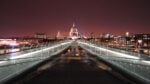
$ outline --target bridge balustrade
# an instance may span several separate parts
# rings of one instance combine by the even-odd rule
[[[78,41],[78,44],[83,48],[89,52],[97,56],[97,59],[101,59],[107,62],[112,65],[117,67],[122,70],[142,81],[143,81],[148,84],[150,83],[150,61],[144,60],[145,59],[140,59],[138,55],[137,57],[135,54],[133,56],[130,54],[119,52],[117,52],[118,50],[117,51],[112,49],[112,48],[103,47],[99,46],[97,46],[94,44],[88,42],[82,41]],[[124,56],[119,56],[119,55],[123,55]]]
[[[71,45],[72,41],[63,41],[65,42],[60,42],[54,45],[49,46],[45,46],[41,48],[36,49],[28,51],[28,52],[16,54],[10,55],[6,58],[8,59],[3,60],[3,58],[0,62],[0,83],[4,83],[9,80],[18,75],[35,66],[49,58],[51,58],[53,56],[58,54],[66,49]]]

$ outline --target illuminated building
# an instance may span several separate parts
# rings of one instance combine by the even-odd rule
[[[46,39],[47,37],[45,33],[36,33],[35,36],[35,38],[42,39]]]
[[[59,30],[57,33],[57,34],[56,38],[59,39],[63,39],[64,38],[61,34]]]
[[[69,38],[74,39],[78,39],[79,37],[79,33],[75,25],[75,23],[73,23],[73,25],[71,29],[70,30],[69,34]]]

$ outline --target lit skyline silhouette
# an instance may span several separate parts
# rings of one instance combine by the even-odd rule
[[[116,35],[125,34],[126,31],[133,33],[150,33],[150,4],[149,6],[150,1],[148,0],[95,0],[90,0],[86,1],[76,0],[27,0],[1,0],[0,3],[0,33],[0,37],[22,36],[30,36],[37,32],[44,32],[49,35],[56,35],[58,30],[61,31],[65,32],[69,32],[73,22],[75,22],[78,29],[78,30],[84,34],[89,34],[92,32],[96,34],[106,33],[110,33]]]

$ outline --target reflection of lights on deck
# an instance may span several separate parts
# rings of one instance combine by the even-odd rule
[[[80,56],[80,54],[78,53],[74,54],[77,56]]]

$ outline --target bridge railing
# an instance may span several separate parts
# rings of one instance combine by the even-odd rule
[[[63,40],[65,41],[60,41],[52,42],[42,45],[39,47],[31,49],[26,50],[13,53],[8,54],[0,55],[0,61],[7,60],[12,56],[12,57],[18,55],[16,56],[20,55],[32,52],[42,49],[53,46],[59,44],[64,43],[70,41],[68,40]]]
[[[140,59],[150,60],[150,56],[146,54],[139,53],[126,50],[124,50],[117,48],[111,47],[105,44],[102,44],[94,42],[83,40],[81,41],[84,42],[88,43],[92,45],[99,46],[99,47],[111,50],[122,53],[127,54],[134,56],[140,57]]]
[[[111,50],[108,49],[103,47],[102,49],[100,46],[97,46],[90,43],[81,41],[78,41],[78,42],[80,46],[88,51],[93,54],[97,56],[98,59],[102,59],[107,62],[117,67],[138,79],[142,81],[145,81],[143,82],[149,84],[150,82],[150,61],[142,60],[144,59],[139,59],[139,57],[131,56],[133,55],[124,54],[123,52],[123,54],[119,52],[119,53],[115,51]]]
[[[27,70],[30,68],[31,68],[42,62],[48,58],[52,57],[53,56],[58,54],[67,48],[71,45],[72,41],[63,41],[65,42],[60,42],[54,45],[42,47],[41,49],[37,49],[30,52],[25,53],[17,55],[13,55],[9,57],[7,57],[7,60],[0,61],[0,83],[3,83],[14,77]]]

